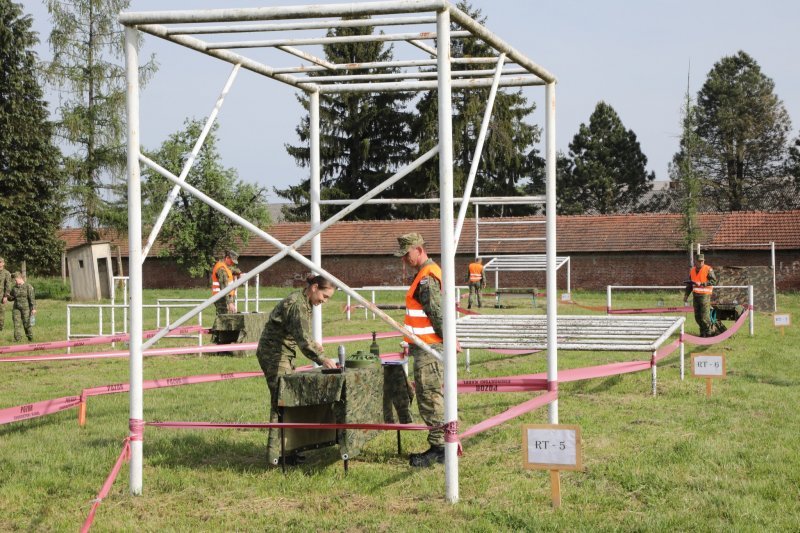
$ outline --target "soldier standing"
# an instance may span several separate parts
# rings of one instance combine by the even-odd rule
[[[294,372],[295,349],[299,347],[303,354],[315,363],[327,368],[336,368],[336,362],[332,359],[323,357],[324,347],[312,339],[311,322],[311,307],[326,303],[333,294],[335,287],[325,277],[309,275],[306,280],[307,284],[305,290],[293,292],[276,305],[271,313],[260,338],[256,352],[256,356],[264,373],[270,393],[270,423],[278,422],[278,381],[280,376]],[[280,434],[278,429],[270,428],[268,436],[268,462],[272,465],[278,465],[280,456]],[[299,463],[303,458],[296,456],[287,459],[287,464]]]
[[[442,325],[443,321],[441,294],[441,268],[428,256],[424,247],[424,240],[419,233],[410,233],[398,237],[399,248],[393,255],[402,258],[409,267],[418,269],[415,278],[405,296],[406,308],[405,325],[418,337],[440,353],[443,351]],[[426,467],[436,463],[444,463],[445,457],[443,424],[444,420],[443,371],[441,362],[407,338],[406,342],[410,343],[410,355],[414,357],[414,376],[417,401],[421,417],[428,426],[433,426],[428,435],[429,449],[424,452],[410,455],[409,462],[412,467]]]
[[[691,283],[687,283],[684,299],[684,304],[687,303],[689,295],[693,294],[693,303],[695,320],[700,328],[700,337],[709,337],[713,336],[711,332],[712,325],[710,316],[711,306],[711,297],[714,285],[718,284],[718,279],[711,266],[704,264],[704,254],[698,254],[695,259],[695,265],[690,271]]]
[[[232,250],[225,252],[224,258],[216,263],[212,270],[212,286],[211,288],[212,296],[220,292],[233,282],[233,274],[231,269],[234,265],[238,265],[238,253]],[[232,291],[223,298],[215,302],[217,315],[236,312],[235,299],[235,293]]]
[[[22,329],[24,328],[28,341],[33,341],[33,335],[30,322],[31,316],[36,314],[35,303],[35,299],[33,286],[25,281],[21,272],[15,272],[13,276],[15,280],[15,284],[11,289],[9,295],[9,299],[14,301],[12,313],[14,328],[14,342],[20,342],[22,335]]]
[[[478,308],[482,308],[481,291],[485,286],[485,279],[483,273],[484,269],[481,257],[476,257],[474,262],[470,263],[468,267],[468,272],[467,279],[469,290],[468,309],[471,309],[473,298],[473,291],[476,295]]]
[[[8,300],[9,293],[14,284],[11,273],[5,268],[5,262],[4,258],[0,257],[0,331],[4,330],[5,312],[5,305]]]

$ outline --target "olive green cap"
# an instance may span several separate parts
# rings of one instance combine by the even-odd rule
[[[399,246],[399,249],[394,252],[394,256],[398,257],[402,257],[406,255],[411,247],[416,246],[422,246],[426,243],[420,233],[413,232],[402,235],[397,238]]]

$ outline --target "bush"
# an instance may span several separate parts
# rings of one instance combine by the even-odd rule
[[[35,290],[35,297],[38,299],[65,300],[69,300],[71,296],[71,288],[69,282],[63,282],[60,277],[31,277],[28,280]]]

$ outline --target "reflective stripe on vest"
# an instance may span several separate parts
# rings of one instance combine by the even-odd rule
[[[212,295],[219,293],[221,289],[217,273],[220,268],[224,269],[228,277],[229,283],[231,282],[233,278],[231,270],[228,267],[223,261],[218,261],[215,265],[212,270],[212,282],[211,291]]]
[[[406,294],[405,300],[406,306],[405,325],[415,335],[428,344],[435,344],[443,342],[442,338],[436,334],[432,324],[429,318],[425,313],[422,304],[414,298],[414,294],[421,280],[427,276],[434,276],[441,284],[441,279],[442,275],[440,267],[434,263],[429,263],[420,269]],[[409,343],[414,343],[411,339],[406,336],[405,341]]]
[[[477,282],[482,280],[483,266],[479,263],[471,263],[468,268],[469,270],[469,276],[470,282]]]
[[[712,286],[700,286],[700,284],[708,282],[708,274],[711,269],[710,265],[704,265],[698,273],[697,267],[692,268],[690,272],[691,279],[693,283],[693,293],[702,295],[707,294],[711,295],[713,290]]]

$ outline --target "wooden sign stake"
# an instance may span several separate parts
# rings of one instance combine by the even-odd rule
[[[554,509],[559,509],[561,505],[560,471],[558,470],[550,470],[551,491],[552,503]]]
[[[706,397],[710,397],[712,393],[712,378],[706,378]]]

